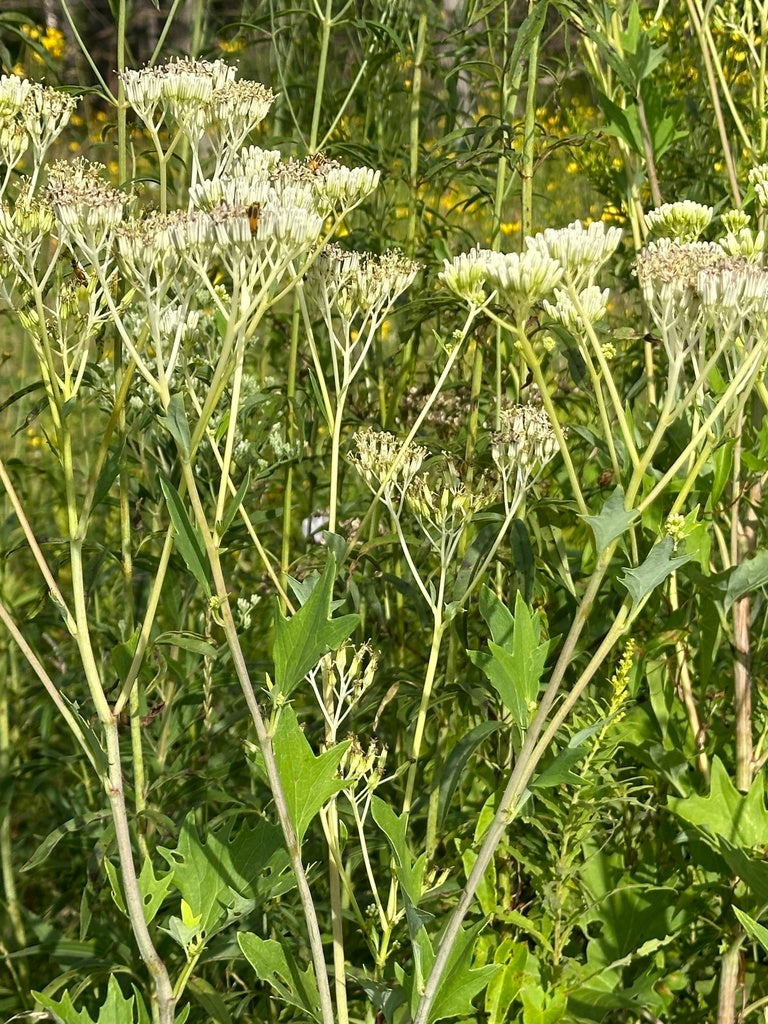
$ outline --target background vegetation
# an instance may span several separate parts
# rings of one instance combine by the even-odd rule
[[[768,1019],[766,738],[764,477],[768,466],[765,372],[768,317],[762,276],[740,320],[672,321],[656,276],[643,296],[635,263],[650,238],[719,240],[732,291],[765,261],[768,3],[516,2],[276,0],[250,5],[1,7],[2,70],[78,97],[76,112],[44,158],[102,162],[105,179],[136,196],[128,214],[187,207],[192,161],[188,143],[169,155],[163,181],[148,128],[123,105],[115,71],[184,56],[228,63],[277,94],[265,120],[246,140],[321,170],[325,159],[382,172],[377,189],[324,227],[343,247],[381,255],[396,247],[418,267],[375,331],[359,374],[341,377],[321,305],[303,307],[305,265],[292,265],[285,294],[271,291],[237,357],[216,376],[229,335],[214,297],[203,298],[170,390],[154,390],[136,368],[116,319],[151,361],[155,350],[140,330],[147,308],[118,281],[122,305],[88,336],[77,400],[52,383],[27,293],[6,283],[0,335],[0,451],[4,490],[0,520],[0,1018],[69,1022],[330,1020],[296,859],[312,893],[336,1021],[687,1022]],[[598,282],[611,290],[604,319],[561,319],[535,295],[488,285],[478,298],[440,278],[445,261],[474,249],[523,253],[524,237],[577,220],[622,229]],[[356,431],[373,426],[424,446],[432,506],[497,486],[499,433],[511,405],[541,402],[560,433],[557,456],[539,463],[511,508],[498,491],[447,523],[415,506],[378,500],[355,467]],[[43,304],[72,287],[95,292],[96,269],[51,225]],[[35,161],[9,168],[2,234],[4,248]],[[268,764],[272,740],[301,854],[278,829],[279,801]],[[148,947],[126,905],[126,835],[137,868]],[[699,331],[701,360],[672,375],[675,346],[687,329]],[[689,208],[655,222],[647,212],[686,199],[713,208],[694,232]],[[442,950],[449,965],[430,1002],[419,1000]],[[246,673],[270,735],[265,739],[243,692]],[[231,434],[231,489],[219,461]],[[698,278],[672,273],[700,301]],[[61,609],[82,603],[75,627]],[[490,859],[470,884],[480,851]],[[213,165],[216,140],[199,151]],[[232,287],[223,264],[214,284]],[[163,970],[174,1006],[163,1005]]]

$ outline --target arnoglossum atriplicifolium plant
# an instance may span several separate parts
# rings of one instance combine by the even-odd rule
[[[710,672],[719,629],[764,578],[759,559],[746,559],[736,511],[724,528],[723,499],[765,463],[737,443],[765,402],[765,240],[740,209],[720,215],[721,231],[705,203],[660,204],[644,214],[638,182],[631,188],[637,281],[646,308],[650,362],[634,356],[643,335],[620,325],[628,300],[604,286],[622,240],[619,228],[579,222],[526,237],[519,253],[472,247],[445,261],[433,289],[441,304],[429,387],[410,427],[402,429],[373,353],[423,267],[399,253],[357,253],[341,246],[351,212],[374,197],[380,173],[314,155],[299,161],[249,143],[274,97],[221,61],[182,60],[121,74],[121,88],[147,143],[153,189],[112,185],[103,166],[50,154],[75,107],[65,94],[18,78],[2,78],[3,202],[0,223],[5,296],[35,363],[15,401],[33,393],[53,465],[47,508],[35,508],[29,468],[9,458],[0,467],[12,522],[7,550],[44,584],[28,594],[4,575],[0,616],[9,636],[48,693],[81,752],[72,770],[86,794],[76,819],[62,820],[26,866],[37,873],[69,831],[94,836],[93,873],[80,906],[78,955],[98,965],[71,971],[63,951],[47,975],[24,976],[24,958],[6,960],[18,991],[64,1022],[281,1018],[426,1024],[441,1019],[533,1020],[698,1019],[711,1006],[712,964],[690,969],[703,948],[720,957],[718,1021],[734,1007],[746,937],[763,946],[764,737],[753,749],[748,677],[737,678],[734,738],[712,722],[696,682]],[[328,527],[317,573],[288,576],[297,530],[268,516],[285,467],[299,470],[309,438],[328,460],[312,470]],[[489,329],[495,332],[496,373],[485,426],[467,446],[433,443],[428,426]],[[674,858],[658,837],[636,834],[660,812],[620,759],[627,746],[672,794],[665,809],[694,866]],[[2,865],[17,949],[52,940],[47,918],[25,920]],[[714,928],[685,894],[686,882],[714,891],[724,924]],[[704,624],[696,655],[680,625],[692,586]],[[591,397],[588,420],[562,399],[565,366]],[[507,583],[537,557],[550,586]],[[747,176],[760,216],[768,175],[758,163]],[[625,75],[638,111],[649,67]],[[611,496],[596,492],[589,452],[597,453]],[[304,407],[297,396],[298,354],[306,361]],[[630,163],[636,173],[648,149],[641,134]],[[271,621],[261,591],[280,597]],[[640,45],[637,26],[629,24],[624,43]],[[382,643],[364,642],[376,622]]]

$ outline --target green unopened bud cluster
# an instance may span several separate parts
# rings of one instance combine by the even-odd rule
[[[667,238],[677,242],[684,243],[696,241],[710,223],[714,212],[713,208],[690,200],[685,200],[673,203],[667,203],[645,214],[646,228],[657,238]]]
[[[579,335],[584,332],[586,322],[593,325],[602,320],[606,313],[610,294],[608,289],[601,290],[598,286],[592,285],[579,292],[576,300],[567,292],[562,289],[555,289],[555,304],[543,299],[542,307],[551,318],[562,325],[574,335]]]
[[[499,301],[510,305],[518,322],[525,317],[532,306],[546,297],[562,282],[577,290],[591,288],[600,269],[615,251],[621,239],[621,230],[615,227],[607,228],[603,222],[594,222],[586,227],[577,221],[561,229],[547,229],[535,236],[526,238],[524,250],[519,253],[502,253],[478,247],[444,262],[440,278],[444,285],[468,303],[481,304],[487,296],[488,290],[496,290]]]

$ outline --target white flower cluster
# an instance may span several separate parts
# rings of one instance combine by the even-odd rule
[[[6,164],[6,173],[0,189],[0,195],[5,191],[13,170],[19,163],[27,149],[31,144],[35,165],[41,165],[46,151],[67,125],[76,105],[76,99],[55,89],[13,76],[1,75],[0,80],[0,163]]]
[[[690,200],[685,200],[673,203],[667,203],[645,214],[646,227],[657,238],[667,238],[680,243],[695,242],[711,222],[714,212],[713,208]]]
[[[561,281],[578,290],[592,287],[599,270],[615,251],[621,239],[621,230],[616,227],[607,228],[603,222],[594,222],[586,227],[577,221],[561,229],[548,229],[535,236],[526,238],[524,251],[505,254],[478,247],[445,262],[439,279],[452,291],[468,302],[479,304],[486,298],[486,287],[497,290],[500,299],[512,305],[521,317],[535,303],[550,295]]]

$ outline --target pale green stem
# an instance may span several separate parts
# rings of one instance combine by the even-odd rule
[[[536,90],[538,78],[539,46],[541,42],[537,34],[531,43],[528,59],[528,76],[526,98],[521,170],[521,234],[525,237],[533,234],[533,183],[535,155],[536,103]]]
[[[413,57],[412,85],[409,112],[409,191],[408,196],[409,212],[405,251],[412,257],[415,251],[418,215],[420,119],[420,112],[423,64],[426,45],[427,15],[423,12],[419,17],[415,50]]]
[[[561,453],[572,489],[581,515],[588,514],[588,508],[581,489],[581,485],[553,402],[538,358],[523,328],[518,327],[496,317],[493,312],[487,314],[506,330],[511,330],[518,342],[524,358],[533,375],[540,392],[543,404],[547,413]]]
[[[275,759],[272,740],[261,712],[241,647],[229,601],[228,590],[221,566],[218,549],[215,544],[200,499],[192,466],[183,452],[179,452],[182,469],[197,525],[203,539],[211,570],[218,603],[218,610],[237,677],[253,722],[280,825],[287,847],[305,917],[320,998],[320,1008],[323,1024],[334,1024],[334,1015],[319,923],[301,858],[301,850],[291,817]]]
[[[655,208],[661,206],[663,202],[659,184],[650,132],[648,125],[644,102],[639,88],[635,97],[637,107],[638,119],[646,164],[646,169],[653,203]]]
[[[764,355],[762,346],[758,346],[745,360],[714,407],[690,440],[686,447],[649,493],[638,505],[638,511],[642,512],[651,505],[690,458],[690,454],[707,435],[718,418],[726,410],[733,399],[747,385],[749,376],[755,373]],[[641,485],[641,478],[637,470],[634,475],[635,483],[627,491],[627,508],[629,508]]]
[[[576,645],[586,623],[617,543],[613,542],[600,556],[544,693],[540,699],[538,709],[525,737],[515,766],[484,839],[466,885],[442,936],[436,952],[436,956],[414,1018],[414,1024],[426,1024],[442,978],[463,921],[499,843],[518,807],[527,785],[539,762],[546,752],[554,734],[573,704],[599,667],[624,628],[626,612],[622,610],[587,667],[571,691],[569,697],[542,736],[549,712],[559,692],[563,679],[575,653]]]
[[[744,983],[741,979],[741,950],[745,934],[741,931],[722,954],[720,965],[720,975],[716,1024],[735,1024],[736,1018],[736,1005],[739,989],[743,988]]]
[[[89,744],[80,723],[71,710],[69,705],[62,697],[58,689],[46,671],[42,663],[27,642],[23,634],[15,622],[8,609],[0,601],[0,620],[6,628],[26,660],[42,684],[63,719],[74,736],[97,775],[101,772],[93,750]]]
[[[245,354],[244,334],[240,330],[235,346],[235,364],[232,379],[232,396],[230,406],[229,420],[226,434],[221,476],[215,515],[215,536],[219,542],[218,531],[224,519],[226,499],[231,472],[235,438],[237,430],[237,413],[239,409]]]
[[[432,633],[432,639],[426,673],[419,705],[409,759],[410,763],[406,783],[406,787],[401,814],[407,817],[410,815],[415,787],[419,761],[431,696],[437,674],[441,646],[446,626],[442,616],[443,610],[444,573],[441,573],[439,592],[433,612],[434,619]]]
[[[329,518],[328,530],[333,533],[336,529],[337,515],[341,437],[342,420],[349,389],[349,382],[345,382],[337,394],[336,407],[332,424],[329,506],[328,514]]]
[[[15,514],[24,534],[28,546],[49,589],[51,597],[59,609],[69,633],[74,634],[76,628],[74,619],[45,558],[33,532],[25,511],[11,480],[7,473],[3,460],[0,457],[0,480],[7,494]]]
[[[327,68],[328,56],[331,30],[334,23],[332,15],[333,7],[333,0],[326,0],[325,16],[321,18],[321,29],[320,50],[313,111],[309,144],[309,152],[315,152],[319,133],[319,127]]]
[[[724,121],[713,61],[716,57],[715,47],[704,21],[696,7],[695,0],[687,0],[689,15],[703,58],[715,119],[718,129],[722,150],[728,173],[732,197],[736,206],[740,207],[742,202],[736,169],[728,134]],[[730,101],[730,93],[721,76],[721,84],[724,85],[726,98]],[[749,140],[744,133],[742,137],[748,149],[752,148]],[[736,114],[735,124],[743,130],[740,119]],[[722,77],[722,68],[718,69]],[[734,114],[733,107],[730,113]]]
[[[5,903],[14,939],[19,950],[23,950],[27,944],[26,933],[14,874],[11,806],[12,802],[12,786],[6,785],[5,794],[0,800],[0,870],[2,874]],[[9,706],[10,693],[18,691],[18,673],[16,648],[9,644],[0,672],[0,777],[11,780],[11,753],[14,747],[11,737]],[[19,966],[20,973],[28,981],[26,966],[22,960]]]
[[[581,317],[584,324],[584,330],[595,354],[602,373],[602,379],[605,383],[608,390],[616,419],[633,469],[637,468],[639,457],[632,435],[626,422],[623,404],[616,387],[610,367],[604,353],[603,348],[592,324],[586,316],[577,291],[574,287],[569,286],[568,293],[577,312]],[[606,436],[610,438],[612,431],[606,428]]]
[[[153,1013],[157,1024],[172,1024],[174,1015],[174,1001],[167,969],[156,951],[144,918],[143,901],[140,893],[131,846],[130,833],[126,807],[116,719],[105,696],[91,642],[89,621],[86,603],[82,559],[83,536],[78,530],[71,437],[65,420],[58,431],[65,488],[67,518],[70,538],[70,561],[76,630],[74,634],[90,695],[104,732],[108,765],[106,774],[102,779],[110,804],[116,839],[127,912],[140,954],[147,966],[153,982]]]
[[[301,310],[299,302],[299,292],[302,290],[298,287],[293,297],[293,311],[291,321],[291,338],[286,383],[286,438],[290,451],[294,449],[297,431],[295,408],[296,386],[298,367],[298,351]],[[281,578],[279,589],[282,609],[285,614],[287,599],[285,595],[291,550],[291,531],[293,508],[293,495],[294,463],[292,459],[287,466],[283,499],[282,531],[280,564]]]
[[[336,1000],[336,1014],[338,1024],[348,1024],[349,1020],[347,998],[341,879],[340,846],[339,840],[340,834],[337,801],[334,795],[324,809],[324,820],[328,849],[329,894],[330,899],[334,972],[334,989]],[[323,674],[323,701],[326,712],[325,741],[326,749],[332,749],[337,740],[334,718],[334,670],[326,658],[320,667]]]

